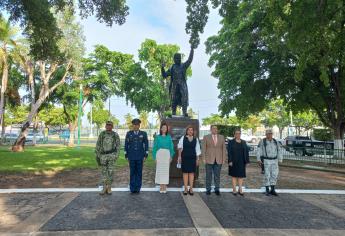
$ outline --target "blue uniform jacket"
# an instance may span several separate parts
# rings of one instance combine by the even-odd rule
[[[134,131],[128,131],[126,135],[125,142],[125,154],[129,161],[130,160],[143,160],[145,156],[146,158],[148,155],[149,147],[147,133],[139,130],[137,135]]]

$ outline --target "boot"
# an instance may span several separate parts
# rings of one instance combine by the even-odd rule
[[[278,196],[278,195],[275,190],[275,186],[273,185],[271,185],[271,190],[270,194],[272,194],[274,196]]]
[[[106,194],[107,190],[107,185],[105,184],[103,184],[103,186],[102,190],[99,194],[102,196]]]
[[[109,196],[110,195],[112,194],[111,185],[107,185],[106,190],[106,192]]]
[[[269,186],[265,186],[266,192],[265,190],[265,195],[267,196],[271,195],[270,194]]]

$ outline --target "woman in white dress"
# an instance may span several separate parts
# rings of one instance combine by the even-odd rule
[[[155,183],[160,185],[160,193],[167,193],[167,186],[169,183],[169,174],[170,164],[175,153],[174,149],[174,145],[171,137],[168,132],[168,126],[166,123],[162,123],[160,127],[160,134],[155,136],[153,148],[152,153],[153,158],[156,162],[156,170]]]

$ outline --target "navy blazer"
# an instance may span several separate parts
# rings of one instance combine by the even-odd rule
[[[126,135],[125,142],[125,156],[130,160],[143,160],[145,156],[146,158],[148,155],[149,147],[147,133],[143,131],[139,130],[137,135],[134,131],[128,131]]]

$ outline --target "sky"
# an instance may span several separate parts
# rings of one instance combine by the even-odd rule
[[[188,55],[190,49],[189,42],[189,35],[186,34],[185,27],[187,17],[185,0],[126,0],[129,7],[129,14],[124,25],[120,26],[116,25],[109,27],[102,23],[97,22],[94,16],[84,19],[79,22],[83,25],[86,42],[87,53],[92,52],[95,45],[102,44],[112,50],[133,54],[137,59],[137,52],[142,42],[146,39],[152,39],[156,41],[160,44],[166,43],[179,45],[183,54]],[[193,63],[191,65],[193,73],[192,77],[188,79],[189,97],[189,107],[199,114],[200,121],[212,113],[218,113],[218,109],[219,101],[218,97],[219,91],[217,87],[217,79],[211,76],[212,70],[208,65],[209,55],[206,54],[204,43],[208,37],[216,34],[220,28],[220,18],[217,13],[217,10],[212,10],[203,35],[201,35],[201,42],[198,48],[195,50]],[[123,123],[125,114],[130,113],[134,116],[138,116],[136,110],[130,106],[126,105],[125,98],[117,97],[111,97],[110,102],[110,111],[114,115]],[[86,107],[86,114],[90,108]],[[155,120],[152,115],[151,121]],[[107,108],[110,101],[107,101]]]

